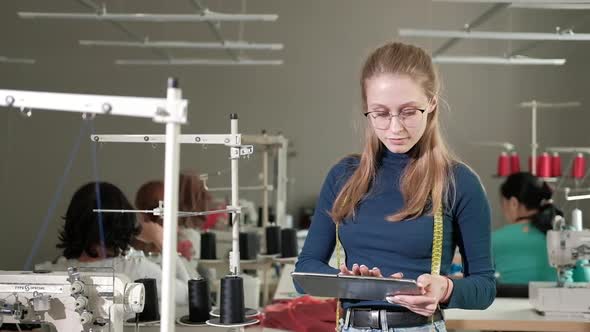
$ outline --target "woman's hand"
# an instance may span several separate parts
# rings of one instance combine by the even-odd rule
[[[375,267],[371,269],[364,265],[353,264],[352,269],[353,270],[349,270],[344,263],[340,265],[340,275],[355,275],[366,276],[379,277],[383,277],[383,276],[379,268]],[[390,275],[391,278],[403,278],[403,273],[400,272]]]
[[[443,276],[437,275],[423,274],[417,279],[417,283],[420,288],[424,289],[424,293],[421,295],[398,295],[387,297],[386,300],[391,303],[400,305],[414,312],[424,316],[431,316],[438,309],[438,304],[447,302],[452,292],[453,284],[449,278]]]

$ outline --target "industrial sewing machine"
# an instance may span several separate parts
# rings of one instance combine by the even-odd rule
[[[580,317],[590,319],[590,282],[564,282],[563,274],[572,269],[579,260],[590,259],[590,230],[579,229],[575,230],[567,229],[563,217],[558,216],[554,222],[554,230],[548,231],[546,236],[549,264],[557,269],[558,277],[558,282],[529,282],[529,301],[534,308],[545,315],[551,316],[574,317]]]
[[[67,272],[55,272],[39,273],[27,271],[0,271],[0,324],[38,324],[46,331],[91,332],[123,332],[123,323],[125,318],[143,311],[145,291],[143,284],[131,282],[128,278],[123,275],[106,272],[81,272],[71,267]]]

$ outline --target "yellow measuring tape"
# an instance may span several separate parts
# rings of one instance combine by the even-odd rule
[[[442,203],[434,214],[433,233],[432,252],[431,275],[440,275],[440,272],[442,257],[443,229],[443,208]],[[339,270],[341,261],[340,253],[341,245],[339,238],[339,223],[336,223],[336,263]],[[338,299],[336,311],[336,332],[340,331],[339,326],[341,301]],[[431,323],[434,324],[434,318],[432,315],[431,319]]]
[[[339,222],[337,222],[336,225],[336,258],[337,268],[340,269],[340,259],[341,261],[340,255],[341,243],[339,239]],[[336,332],[340,331],[339,328],[340,312],[341,304],[340,299],[337,300],[336,315],[336,326],[335,328]]]

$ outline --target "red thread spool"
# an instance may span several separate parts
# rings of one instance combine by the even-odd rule
[[[580,179],[584,177],[586,165],[585,164],[585,159],[582,153],[578,153],[575,158],[574,161],[572,169],[572,176],[576,179]]]
[[[519,156],[517,152],[512,152],[511,156],[510,157],[510,168],[511,174],[517,173],[520,172],[520,160]]]
[[[498,176],[506,176],[510,175],[510,159],[506,152],[502,152],[498,159],[498,163],[497,172]]]
[[[555,151],[551,157],[551,169],[552,177],[558,177],[562,176],[561,159],[558,153],[556,152]]]
[[[538,159],[537,172],[537,176],[540,177],[551,177],[552,173],[551,168],[551,158],[548,153],[544,152],[546,153],[541,154]]]

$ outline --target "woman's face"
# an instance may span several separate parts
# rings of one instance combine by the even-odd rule
[[[163,227],[159,223],[155,222],[149,220],[149,216],[141,214],[140,216],[141,220],[141,232],[138,237],[139,238],[146,241],[151,243],[155,242],[159,243],[162,242],[163,236]]]
[[[368,119],[376,135],[389,151],[396,153],[406,153],[418,142],[424,133],[427,122],[427,114],[434,109],[433,105],[429,105],[429,99],[425,94],[422,87],[407,75],[385,74],[380,74],[367,80],[365,85],[367,105]]]

